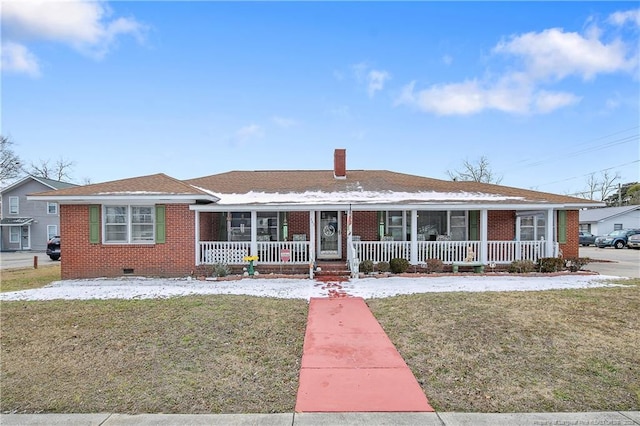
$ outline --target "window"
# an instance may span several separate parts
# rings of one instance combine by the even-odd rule
[[[259,241],[278,241],[278,216],[277,212],[257,212],[257,235]]]
[[[57,215],[58,213],[58,204],[54,202],[48,202],[47,205],[47,214]]]
[[[251,216],[250,212],[233,212],[228,214],[227,218],[228,224],[228,229],[229,241],[251,241]]]
[[[394,241],[404,241],[404,228],[403,211],[387,211],[387,235],[392,236]]]
[[[153,206],[104,206],[104,239],[105,243],[154,243],[155,239],[155,218]]]
[[[417,219],[418,235],[418,239],[429,240],[433,240],[435,241],[438,235],[443,235],[447,233],[447,211],[419,211]]]
[[[9,197],[9,214],[18,214],[19,212],[19,197]]]
[[[48,225],[47,228],[47,240],[48,240],[58,235],[57,230],[57,225]]]
[[[614,230],[622,230],[623,228],[623,224],[614,224]]]
[[[449,229],[451,240],[456,241],[467,241],[467,211],[451,211],[450,214],[450,229]]]
[[[20,242],[21,228],[19,227],[13,226],[11,227],[10,228],[10,237],[9,242],[12,243],[18,243]]]
[[[519,216],[520,222],[519,229],[521,241],[535,241],[544,239],[546,232],[546,221],[543,214],[535,214],[533,215]]]

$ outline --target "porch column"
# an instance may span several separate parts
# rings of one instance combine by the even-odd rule
[[[353,260],[354,254],[352,250],[353,243],[352,234],[352,229],[353,229],[352,225],[353,215],[350,205],[347,211],[346,224],[347,222],[347,236],[346,240],[347,246],[347,261],[350,266],[352,261]]]
[[[251,236],[250,251],[250,255],[258,255],[257,240],[257,213],[254,209],[250,214],[251,226]],[[259,258],[258,262],[261,260]]]
[[[196,210],[195,213],[195,234],[194,232],[195,238],[195,265],[199,265],[201,256],[200,255],[200,243],[199,245],[200,239],[200,212]]]
[[[554,220],[554,210],[548,208],[546,218],[546,233],[545,237],[546,241],[545,253],[545,257],[552,257],[556,255],[553,250],[554,246],[554,231],[555,227]]]
[[[418,257],[417,226],[417,210],[411,210],[411,231],[410,254],[410,260],[409,260],[412,265],[417,265],[418,261]]]
[[[316,252],[316,211],[312,209],[309,213],[309,270],[310,278],[313,278],[313,268],[315,263],[316,255],[315,250]]]
[[[480,212],[480,258],[480,262],[487,265],[488,259],[488,209],[481,209]]]

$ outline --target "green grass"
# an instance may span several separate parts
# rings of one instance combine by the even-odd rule
[[[58,301],[46,302],[1,302],[2,329],[0,382],[2,386],[0,402],[2,412],[23,412],[222,413],[253,413],[290,412],[294,409],[308,304],[302,300],[286,300],[224,295],[220,296],[175,298],[163,300]]]
[[[640,403],[640,288],[632,286],[614,288],[498,293],[449,293],[403,296],[368,301],[370,307],[415,375],[433,406],[440,411],[509,412],[639,410]]]
[[[49,266],[36,269],[32,268],[5,270],[0,271],[1,276],[0,285],[0,292],[4,292],[24,290],[42,287],[50,283],[61,279],[60,265]]]

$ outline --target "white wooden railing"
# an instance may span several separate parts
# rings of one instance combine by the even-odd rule
[[[305,264],[310,264],[309,249],[309,242],[303,241],[290,242],[257,242],[257,252],[258,260],[255,264],[278,264],[282,263]],[[200,242],[198,256],[199,264],[225,264],[230,265],[247,264],[243,257],[251,255],[251,242]]]
[[[558,255],[558,244],[554,242],[553,253],[547,253],[546,241],[488,241],[486,248],[486,259],[488,263],[508,264],[515,260],[530,260],[535,262],[542,257],[554,257]],[[483,247],[480,241],[417,241],[417,263],[425,263],[427,259],[434,258],[440,259],[446,264],[465,261],[472,251],[475,261],[481,260]],[[314,260],[310,258],[310,241],[288,241],[286,242],[257,242],[258,264],[279,264],[283,263],[300,264],[308,264]],[[359,263],[365,260],[371,260],[375,263],[383,261],[388,262],[394,258],[404,258],[410,261],[412,243],[408,241],[353,241],[352,247],[349,251],[349,262],[357,258]],[[245,264],[244,257],[251,254],[251,242],[199,242],[198,264],[214,264],[221,263],[230,265]]]

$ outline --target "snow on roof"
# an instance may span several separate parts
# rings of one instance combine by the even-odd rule
[[[300,193],[271,193],[251,191],[245,194],[233,194],[211,193],[220,199],[219,204],[227,205],[250,204],[275,204],[288,203],[303,204],[307,203],[312,204],[349,203],[369,204],[403,202],[409,201],[416,202],[445,201],[490,201],[523,200],[523,197],[505,196],[493,194],[464,192],[439,192],[431,191],[421,192],[363,191],[328,192],[318,191],[308,191]]]

